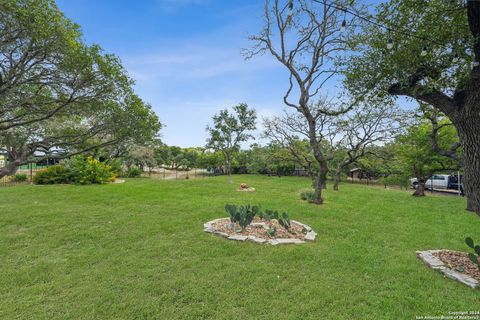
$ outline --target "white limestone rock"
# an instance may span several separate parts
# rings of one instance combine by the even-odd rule
[[[426,251],[417,251],[416,253],[418,258],[422,260],[425,264],[431,268],[440,272],[449,278],[460,282],[472,288],[476,288],[480,285],[479,281],[467,275],[451,269],[446,266],[442,261],[433,255],[433,253],[437,253],[445,250],[430,250]]]

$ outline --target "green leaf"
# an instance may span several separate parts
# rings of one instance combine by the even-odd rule
[[[468,256],[470,260],[474,263],[478,265],[480,265],[480,261],[479,263],[478,258],[475,254],[471,253],[468,253],[470,254]]]
[[[465,240],[466,244],[471,248],[474,249],[474,242],[472,238],[468,237]]]
[[[476,254],[480,256],[480,245],[476,245],[474,251],[475,249]]]

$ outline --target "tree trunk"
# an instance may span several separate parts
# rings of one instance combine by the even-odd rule
[[[233,182],[231,171],[231,161],[228,159],[227,158],[226,168],[228,176],[228,180],[231,185]]]
[[[313,152],[314,157],[317,162],[319,166],[319,170],[314,180],[314,190],[315,188],[313,203],[318,204],[322,204],[323,200],[321,194],[322,194],[321,190],[326,188],[326,183],[328,171],[328,163],[322,152],[319,145],[319,141],[317,141],[317,137],[316,132],[317,128],[316,125],[316,121],[310,113],[304,113],[304,116],[307,118],[309,127],[309,142]]]
[[[316,176],[313,177],[313,181],[314,193],[312,201],[312,203],[317,204],[319,204],[318,205],[323,203],[322,192],[322,184],[325,182],[322,182],[322,173],[319,171]]]
[[[327,190],[327,177],[329,169],[328,168],[328,163],[324,158],[320,163],[320,176],[321,188],[325,190],[326,188]]]
[[[9,162],[8,164],[3,167],[0,168],[0,179],[6,176],[10,176],[16,173],[18,166],[20,165],[14,162]]]
[[[19,166],[24,165],[29,163],[28,158],[35,152],[28,148],[24,146],[18,150],[15,150],[11,148],[8,149],[7,154],[8,154],[7,158],[9,162],[3,167],[0,168],[0,179],[6,176],[14,175],[17,171]]]
[[[412,196],[421,197],[425,196],[425,180],[423,179],[419,179],[417,178],[418,183],[414,193],[413,192]]]
[[[480,125],[480,115],[472,111],[470,115],[461,119],[454,121],[456,127],[463,147],[464,175],[463,184],[464,182],[464,189],[467,199],[467,210],[472,211],[480,215]]]
[[[334,177],[334,181],[333,188],[334,191],[338,191],[339,190],[338,185],[339,187],[340,177],[340,172],[341,174],[340,170],[336,170]]]

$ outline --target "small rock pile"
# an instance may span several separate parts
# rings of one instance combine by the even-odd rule
[[[256,191],[256,189],[254,188],[249,187],[247,183],[241,183],[239,188],[238,191],[249,192]]]

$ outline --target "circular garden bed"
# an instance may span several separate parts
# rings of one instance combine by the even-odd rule
[[[255,217],[251,223],[243,229],[232,223],[230,218],[221,218],[210,221],[204,224],[204,231],[224,237],[230,240],[243,241],[251,241],[257,243],[264,243],[273,245],[286,244],[301,244],[307,241],[314,241],[317,234],[308,226],[297,221],[291,220],[291,226],[287,231],[276,219],[266,220]]]
[[[237,191],[244,192],[254,192],[257,190],[254,188],[247,185],[249,184],[243,183],[242,184],[241,182],[239,190],[238,188]]]

